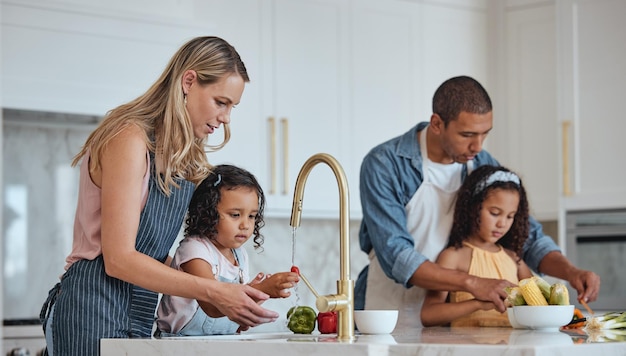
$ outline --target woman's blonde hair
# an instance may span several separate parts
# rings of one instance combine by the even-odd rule
[[[162,160],[164,166],[159,168],[162,174],[157,174],[159,186],[165,194],[170,195],[170,186],[179,187],[173,179],[183,178],[197,184],[209,174],[210,168],[204,149],[208,147],[210,151],[218,150],[228,142],[230,135],[229,126],[224,124],[224,142],[218,146],[206,146],[207,138],[201,139],[195,138],[190,118],[185,106],[182,85],[183,74],[188,70],[196,71],[199,85],[207,85],[215,83],[225,76],[235,73],[239,74],[246,82],[250,82],[245,66],[236,50],[222,38],[207,36],[194,38],[181,47],[173,56],[158,80],[141,96],[108,112],[98,128],[91,133],[81,150],[74,158],[71,166],[75,166],[86,153],[90,152],[90,171],[101,166],[100,155],[112,138],[129,125],[139,126],[145,134],[144,139],[149,150]]]

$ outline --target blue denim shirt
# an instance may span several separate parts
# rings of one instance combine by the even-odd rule
[[[373,248],[383,271],[388,277],[408,288],[411,287],[409,280],[417,268],[428,259],[415,249],[413,238],[406,228],[407,222],[405,207],[423,181],[421,152],[416,134],[428,125],[428,122],[421,122],[404,134],[381,144],[371,150],[363,160],[360,173],[360,195],[363,217],[360,228],[359,235],[361,250],[368,254]],[[539,263],[546,254],[559,249],[550,236],[544,235],[541,225],[531,217],[530,235],[523,249],[524,260],[532,270],[538,272]],[[367,265],[359,275],[355,288],[355,308],[360,310],[364,307],[368,268]],[[483,150],[473,160],[474,168],[483,165],[500,165],[487,151]],[[463,168],[463,180],[467,174],[467,167]]]

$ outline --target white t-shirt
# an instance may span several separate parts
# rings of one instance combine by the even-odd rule
[[[248,255],[244,248],[234,249],[240,266],[235,266],[223,255],[219,251],[213,243],[207,238],[196,236],[191,236],[183,239],[180,244],[175,253],[171,266],[179,271],[181,265],[193,259],[199,258],[204,260],[212,266],[213,273],[218,280],[235,282],[239,284],[240,272],[243,278],[243,283],[249,283],[249,272]],[[178,333],[191,319],[194,315],[199,305],[196,300],[177,296],[163,295],[157,310],[157,322],[158,328],[162,331],[170,333]]]

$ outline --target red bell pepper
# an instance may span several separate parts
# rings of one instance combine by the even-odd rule
[[[322,312],[318,313],[317,321],[318,323],[318,329],[320,333],[325,334],[337,333],[337,311],[332,312]]]

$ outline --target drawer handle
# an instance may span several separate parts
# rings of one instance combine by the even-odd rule
[[[288,194],[289,178],[289,165],[288,167],[289,162],[288,145],[289,141],[288,122],[287,118],[282,118],[281,121],[283,138],[283,194],[286,195]]]
[[[271,183],[270,190],[269,194],[272,195],[276,193],[277,184],[275,172],[276,168],[276,132],[275,121],[274,117],[268,117],[268,123],[270,131],[270,171]]]

